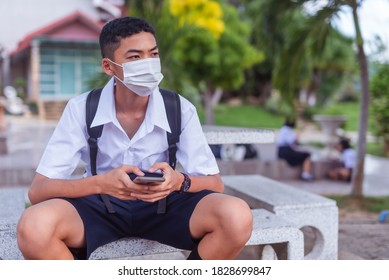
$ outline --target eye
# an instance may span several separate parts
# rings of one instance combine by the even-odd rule
[[[128,60],[135,60],[140,59],[140,56],[138,55],[133,55],[126,58]]]
[[[159,57],[159,52],[154,52],[150,55],[152,55],[152,57]]]

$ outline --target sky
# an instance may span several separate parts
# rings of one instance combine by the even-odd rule
[[[365,0],[362,5],[358,13],[362,32],[365,42],[365,51],[367,55],[371,54],[373,49],[373,45],[375,35],[379,35],[384,43],[388,48],[385,53],[383,57],[377,57],[380,61],[384,60],[389,62],[389,0]],[[350,36],[354,36],[355,34],[354,26],[351,11],[351,9],[344,12],[345,13],[341,13],[339,21],[337,23],[338,29],[345,34]]]

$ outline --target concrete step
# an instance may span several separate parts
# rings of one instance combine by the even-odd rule
[[[6,169],[0,169],[0,187],[10,186],[29,185],[30,185],[35,174],[35,169],[32,168],[28,169],[16,169],[8,168]]]
[[[48,120],[59,120],[61,116],[68,101],[64,100],[54,100],[52,101],[42,101],[39,107],[40,112],[39,112],[43,119]]]

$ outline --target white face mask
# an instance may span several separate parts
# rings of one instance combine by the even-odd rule
[[[123,81],[115,75],[115,78],[121,82],[129,89],[140,96],[149,96],[159,84],[163,78],[161,71],[160,58],[147,58],[134,61],[124,63],[121,65],[118,64],[109,59],[113,63],[123,68]]]

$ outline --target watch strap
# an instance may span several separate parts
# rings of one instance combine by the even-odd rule
[[[191,180],[187,174],[181,172],[182,175],[183,173],[184,179],[184,180],[181,186],[180,190],[181,194],[183,192],[188,192],[190,188],[191,184]]]

